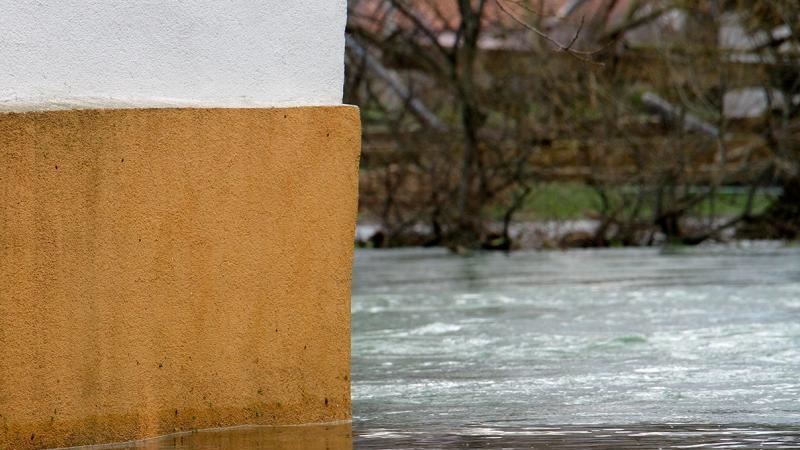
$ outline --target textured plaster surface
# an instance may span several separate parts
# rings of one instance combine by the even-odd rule
[[[226,107],[328,105],[341,103],[343,79],[345,0],[189,0],[173,1],[81,0],[38,1],[24,0],[0,0],[0,110],[34,110],[103,107],[146,107],[187,106]]]
[[[128,440],[183,430],[244,424],[291,424],[327,422],[350,419],[350,298],[352,246],[355,223],[360,132],[357,108],[340,108],[95,110],[0,114],[0,449],[31,449]]]

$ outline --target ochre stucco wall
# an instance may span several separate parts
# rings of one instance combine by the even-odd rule
[[[92,110],[0,114],[0,449],[46,448],[135,439],[182,430],[243,424],[296,424],[350,419],[350,298],[352,245],[355,222],[360,131],[357,108],[343,106],[278,109],[182,109]]]

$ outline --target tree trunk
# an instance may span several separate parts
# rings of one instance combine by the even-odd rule
[[[461,109],[464,145],[456,206],[457,210],[456,228],[451,232],[450,243],[451,248],[460,248],[472,249],[480,247],[482,236],[482,208],[479,193],[475,192],[475,166],[479,149],[478,130],[481,122],[480,113],[475,103],[474,73],[484,0],[479,1],[477,7],[473,8],[470,0],[458,0],[462,23],[463,43],[458,56],[461,64],[456,67],[453,74],[455,78]]]

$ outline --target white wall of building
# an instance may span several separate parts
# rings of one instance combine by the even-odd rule
[[[340,104],[342,97],[346,8],[344,0],[0,0],[0,110],[54,109],[77,107],[140,107],[181,106],[242,107]]]

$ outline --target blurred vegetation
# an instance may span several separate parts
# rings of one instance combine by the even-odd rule
[[[350,0],[346,101],[360,105],[364,126],[360,218],[379,227],[370,246],[442,245],[461,252],[477,248],[509,249],[521,246],[576,246],[690,244],[735,238],[798,239],[800,229],[800,2],[790,0]],[[535,240],[524,235],[538,233],[535,221],[590,222],[592,227]]]

